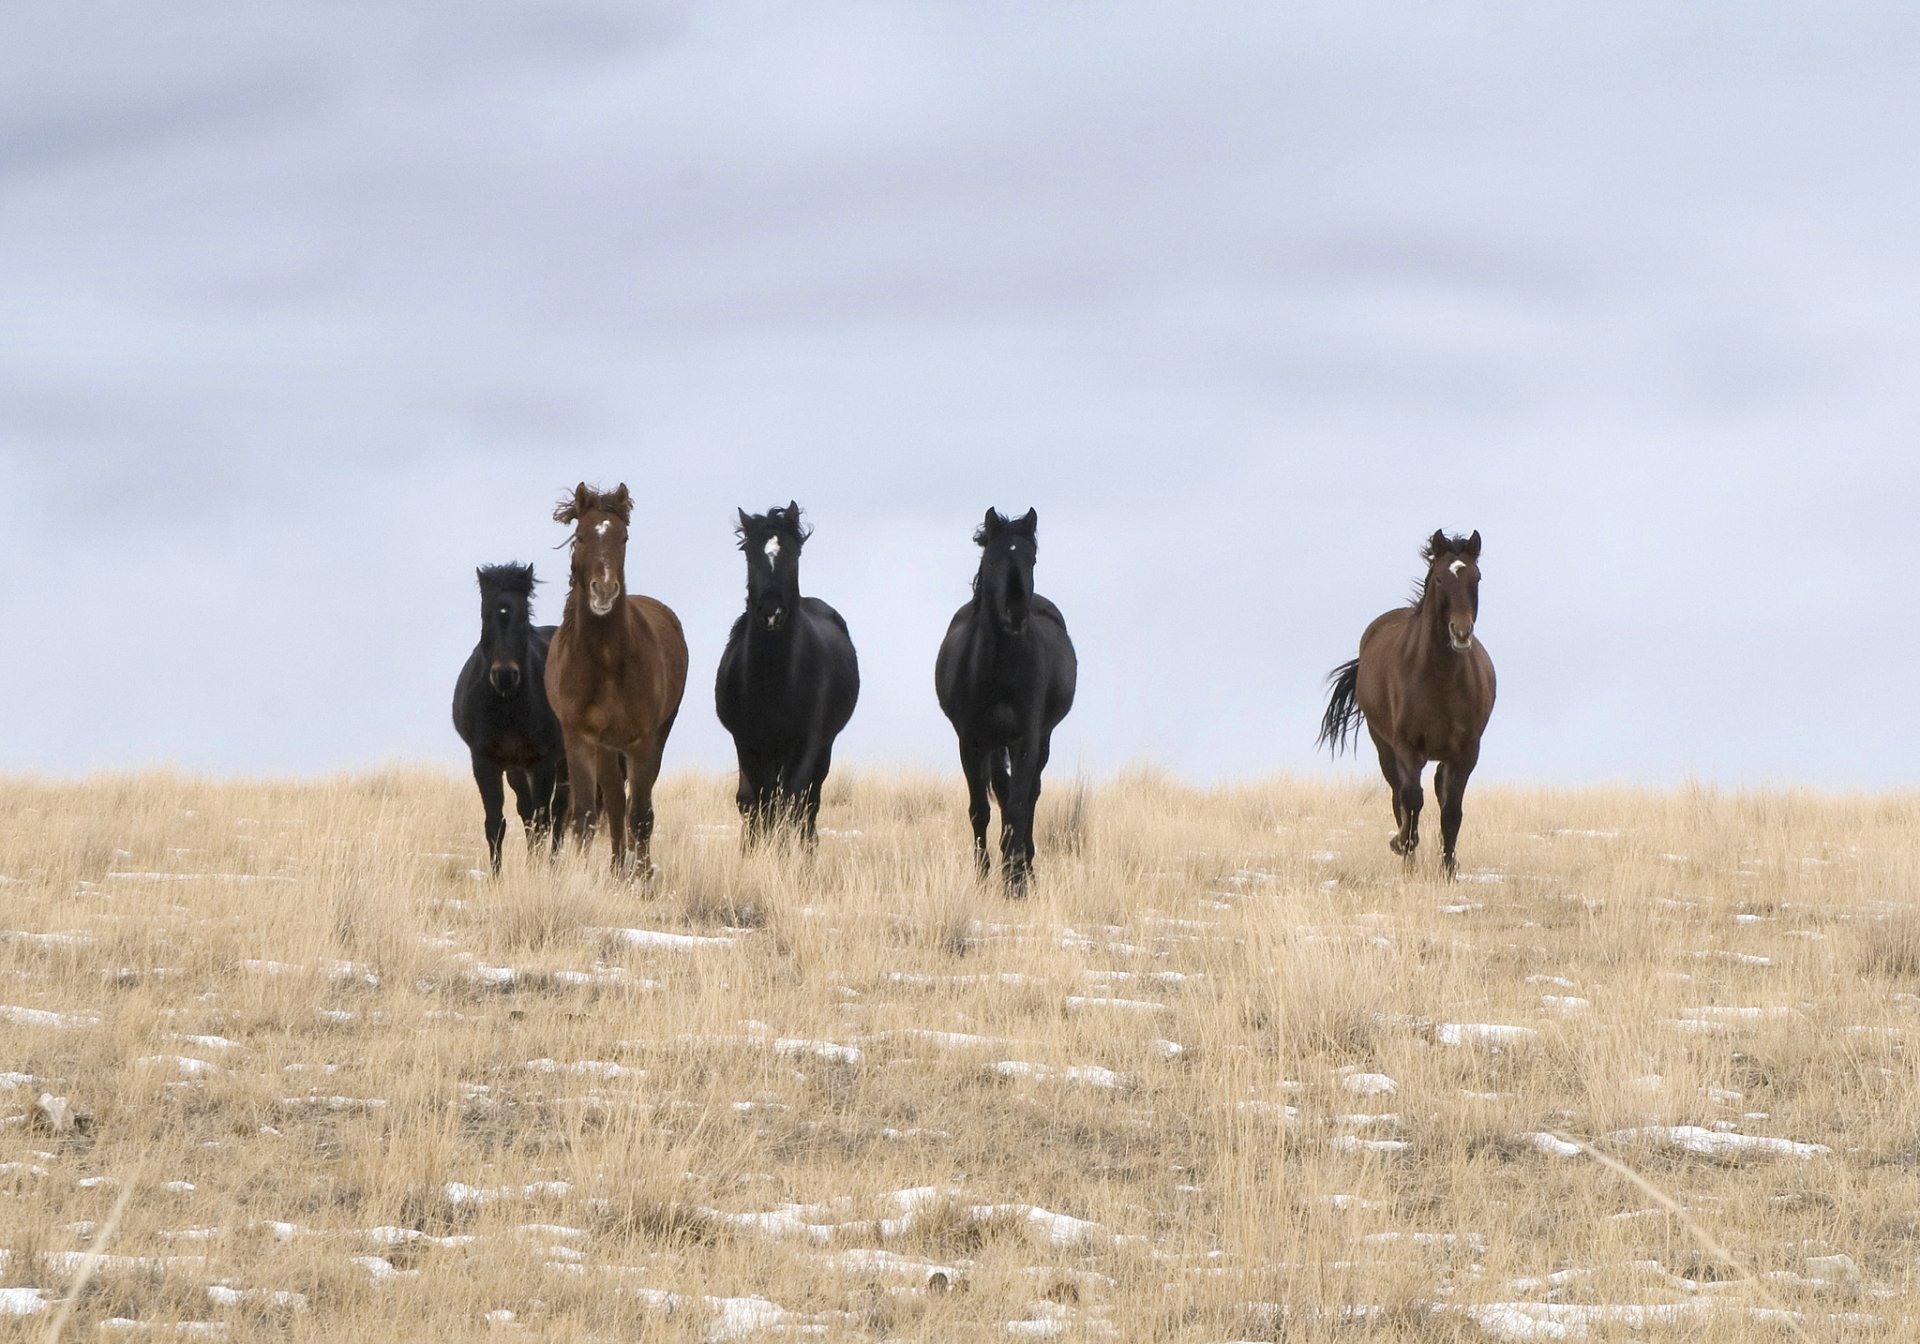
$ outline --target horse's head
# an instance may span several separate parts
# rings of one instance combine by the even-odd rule
[[[480,648],[489,684],[498,695],[507,696],[517,691],[525,678],[531,637],[530,604],[535,578],[532,566],[517,564],[485,566],[475,570],[481,594],[482,626]]]
[[[1450,645],[1458,653],[1473,648],[1475,623],[1477,619],[1479,571],[1478,562],[1481,550],[1481,537],[1477,530],[1467,537],[1450,536],[1440,529],[1428,541],[1421,555],[1429,564],[1421,600],[1435,602]]]
[[[570,575],[570,590],[582,593],[589,611],[595,616],[606,616],[614,610],[624,590],[624,564],[632,502],[627,486],[623,482],[612,492],[600,492],[582,483],[556,506],[553,516],[556,522],[575,524]]]
[[[752,515],[738,509],[737,535],[748,566],[748,613],[751,624],[767,631],[780,631],[799,603],[798,565],[801,550],[811,530],[802,525],[800,507],[793,501],[783,508],[776,506],[763,515]]]
[[[1025,515],[1012,521],[990,507],[973,539],[982,549],[981,563],[975,579],[975,595],[986,604],[988,612],[1005,633],[1016,636],[1024,632],[1034,592],[1033,571],[1037,556],[1037,510],[1030,509]]]

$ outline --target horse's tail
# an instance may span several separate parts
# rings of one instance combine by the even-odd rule
[[[1357,658],[1340,665],[1329,675],[1328,680],[1332,688],[1328,705],[1322,719],[1320,732],[1316,744],[1327,746],[1336,757],[1357,735],[1365,717],[1357,702],[1357,685],[1359,662]]]

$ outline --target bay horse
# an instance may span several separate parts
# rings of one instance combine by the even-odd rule
[[[475,570],[481,595],[481,637],[457,678],[452,705],[453,724],[470,751],[473,774],[483,802],[486,836],[492,873],[499,874],[505,833],[503,775],[515,795],[516,808],[532,848],[550,831],[557,851],[561,828],[555,821],[567,808],[566,761],[562,731],[548,700],[544,678],[553,626],[532,626],[529,610],[536,578],[530,565],[500,564]]]
[[[1054,604],[1034,591],[1033,572],[1037,556],[1037,512],[1032,509],[1015,521],[989,508],[973,540],[983,549],[971,600],[954,615],[937,657],[935,678],[938,701],[955,729],[967,784],[977,866],[982,879],[990,872],[986,836],[990,815],[988,793],[1001,805],[1001,876],[1010,895],[1024,895],[1034,860],[1033,822],[1052,731],[1072,707],[1078,662],[1063,616]]]
[[[683,696],[689,655],[680,622],[669,608],[652,598],[629,593],[624,569],[633,501],[624,482],[609,493],[582,484],[555,506],[554,521],[574,524],[568,596],[562,623],[552,638],[545,673],[546,690],[564,733],[574,822],[585,842],[601,812],[608,822],[615,871],[651,876],[652,794],[666,742]]]
[[[829,771],[834,740],[851,718],[859,693],[858,659],[843,617],[825,601],[799,594],[800,553],[812,530],[802,525],[799,505],[792,501],[756,516],[737,509],[739,546],[747,560],[747,607],[732,628],[718,668],[715,691],[717,716],[735,740],[739,771],[736,799],[743,818],[743,838],[750,845],[785,821],[797,824],[804,844],[815,846],[822,786]]]
[[[1422,799],[1421,774],[1428,760],[1437,761],[1433,786],[1441,809],[1442,866],[1449,879],[1456,875],[1455,847],[1461,824],[1463,798],[1495,700],[1495,672],[1489,654],[1476,635],[1481,537],[1477,530],[1467,537],[1452,536],[1436,530],[1421,552],[1428,568],[1410,604],[1377,617],[1361,637],[1358,657],[1336,668],[1329,678],[1332,688],[1318,740],[1338,755],[1363,722],[1378,752],[1380,767],[1391,790],[1397,831],[1388,844],[1411,865],[1415,856]]]

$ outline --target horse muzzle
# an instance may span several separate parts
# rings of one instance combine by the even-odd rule
[[[1474,645],[1473,626],[1471,622],[1464,625],[1449,620],[1448,631],[1451,648],[1458,653],[1470,650]]]
[[[782,629],[786,623],[787,613],[785,607],[773,607],[759,613],[760,624],[763,629],[770,632],[776,632]]]
[[[614,608],[620,596],[620,585],[616,583],[602,587],[597,581],[588,586],[588,607],[595,616],[607,616]]]
[[[521,668],[514,664],[501,663],[490,666],[488,673],[488,680],[494,691],[501,696],[510,695],[519,688],[522,678]]]

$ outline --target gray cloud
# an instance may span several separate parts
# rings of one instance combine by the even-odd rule
[[[1418,539],[1442,523],[1487,535],[1484,630],[1503,677],[1483,771],[1501,777],[1895,782],[1906,776],[1905,666],[1920,650],[1899,619],[1920,337],[1909,77],[1920,19],[1905,9],[1433,6],[1213,7],[1203,21],[1154,6],[836,5],[795,10],[672,5],[146,6],[102,1],[0,19],[0,465],[9,611],[29,638],[4,665],[8,768],[62,770],[153,761],[263,773],[459,755],[443,703],[473,634],[472,566],[518,556],[549,575],[539,610],[557,618],[563,565],[548,506],[575,479],[629,480],[642,502],[631,574],[687,620],[696,670],[670,762],[727,764],[707,685],[742,586],[731,509],[799,498],[819,525],[804,581],[846,611],[864,657],[866,692],[840,759],[946,764],[950,739],[931,697],[932,651],[973,567],[968,532],[988,502],[1042,513],[1041,585],[1066,609],[1083,652],[1084,692],[1055,758],[1093,771],[1149,756],[1198,777],[1308,768],[1322,675],[1410,584]]]

